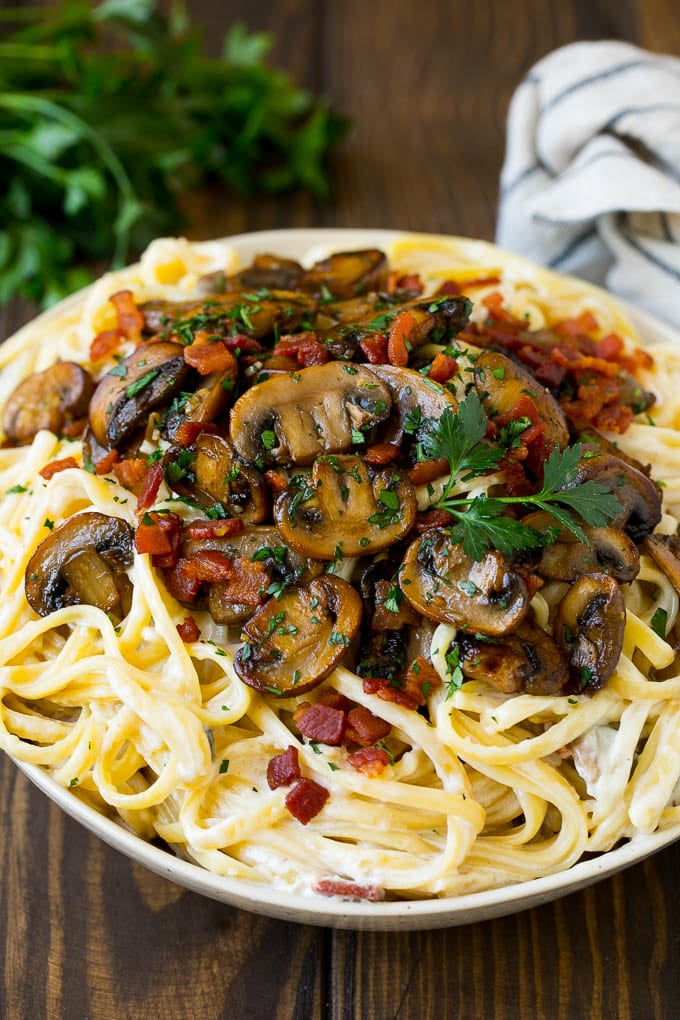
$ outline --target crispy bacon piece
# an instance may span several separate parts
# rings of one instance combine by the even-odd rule
[[[394,270],[389,273],[387,283],[386,289],[388,293],[394,293],[400,290],[414,291],[419,294],[423,292],[423,286],[421,278],[419,274],[401,274],[399,270]]]
[[[177,631],[182,640],[186,643],[190,643],[198,641],[201,635],[200,630],[195,620],[192,616],[187,616],[182,623],[177,624]]]
[[[272,468],[264,473],[264,477],[271,491],[275,496],[287,489],[288,483],[284,476]]]
[[[127,339],[139,344],[142,339],[142,330],[145,323],[143,313],[138,309],[131,290],[122,290],[112,295],[109,299],[116,309],[119,327]]]
[[[182,421],[179,425],[175,433],[175,440],[178,445],[185,447],[192,446],[196,441],[199,435],[204,432],[215,433],[221,432],[219,426],[214,423],[194,421]]]
[[[458,370],[457,360],[449,355],[439,352],[435,357],[428,373],[428,377],[434,381],[440,383],[446,382],[454,376]]]
[[[261,344],[256,340],[248,335],[239,333],[223,337],[222,341],[228,350],[236,355],[261,352],[263,349]]]
[[[325,896],[338,896],[346,900],[378,902],[384,900],[384,890],[378,885],[360,885],[345,881],[324,879],[314,883],[313,892]]]
[[[366,337],[361,340],[359,345],[367,360],[371,364],[384,364],[388,363],[388,341],[386,336],[382,334],[375,335]]]
[[[268,764],[267,771],[267,782],[271,790],[284,786],[289,786],[301,777],[298,749],[291,744],[283,753],[272,758]]]
[[[415,316],[409,310],[404,310],[396,316],[391,326],[388,338],[388,358],[390,363],[395,366],[404,367],[408,365],[410,347],[411,349],[410,338],[416,329],[418,324]]]
[[[587,336],[594,331],[598,329],[598,322],[592,312],[586,310],[576,317],[574,317],[555,323],[554,328],[555,332],[565,337],[576,337],[584,335]]]
[[[76,460],[72,457],[65,458],[53,461],[45,465],[39,472],[40,476],[46,480],[50,480],[56,474],[62,471],[73,468],[78,468],[79,466]]]
[[[193,602],[197,596],[202,582],[187,572],[186,567],[188,561],[180,557],[173,567],[163,570],[163,575],[166,588],[173,597],[182,602]]]
[[[165,513],[145,512],[135,532],[135,547],[138,553],[143,554],[147,553],[151,555],[154,566],[161,568],[171,568],[178,563],[181,532],[181,518],[175,513]]]
[[[319,699],[319,703],[330,706],[341,711],[346,714],[352,707],[352,703],[347,697],[332,689],[333,688],[329,688],[323,691]]]
[[[616,405],[614,406],[606,406],[599,411],[593,418],[593,423],[595,427],[603,431],[608,431],[620,434],[624,433],[628,429],[634,418],[634,414],[630,407],[623,405]]]
[[[393,443],[382,442],[371,445],[367,448],[365,454],[365,460],[369,465],[376,466],[382,466],[390,463],[398,457],[400,452],[399,447]]]
[[[197,520],[187,523],[184,528],[185,536],[191,539],[205,540],[220,537],[230,536],[239,532],[243,529],[243,522],[241,518],[225,518],[216,520]]]
[[[145,512],[148,508],[152,506],[156,500],[163,478],[163,466],[161,462],[157,461],[150,465],[143,478],[139,490],[138,503],[136,511],[138,515]]]
[[[387,736],[391,730],[391,724],[375,715],[367,708],[363,706],[357,706],[349,711],[347,715],[347,725],[345,735],[345,743],[352,744],[358,744],[364,747],[368,747]]]
[[[415,485],[420,485],[427,484],[447,473],[448,463],[445,458],[437,458],[439,459],[422,461],[415,464],[408,474],[409,480]]]
[[[338,746],[342,744],[345,730],[346,720],[344,712],[336,708],[320,703],[309,705],[302,703],[294,714],[294,721],[301,733],[309,739],[332,746]]]
[[[496,290],[488,294],[482,299],[482,303],[487,309],[494,320],[513,324],[519,322],[503,305],[503,297],[500,291]]]
[[[429,691],[441,685],[441,680],[434,666],[423,657],[419,656],[410,665],[405,678],[404,691],[417,699],[419,705],[425,705]]]
[[[193,342],[189,345],[184,347],[183,356],[186,363],[197,370],[200,375],[205,376],[215,372],[226,373],[229,378],[236,379],[238,372],[238,363],[236,357],[226,346],[221,338],[217,338],[207,331],[199,330],[195,334]]]
[[[381,748],[371,747],[366,747],[359,750],[348,756],[348,761],[354,769],[361,772],[370,778],[375,778],[381,774],[386,766],[390,764],[390,758],[386,751]]]
[[[80,436],[84,431],[88,423],[87,417],[83,417],[64,423],[60,430],[60,434],[69,438]]]
[[[485,286],[495,285],[501,282],[500,277],[496,275],[491,276],[475,278],[474,279],[458,281],[454,279],[450,279],[443,282],[436,292],[436,296],[449,295],[459,295],[468,289]]]
[[[140,493],[148,471],[148,466],[146,460],[141,458],[127,458],[120,461],[113,466],[112,471],[122,486],[136,494]],[[153,500],[141,509],[138,505],[138,512],[151,506],[153,502]]]
[[[228,580],[233,572],[233,560],[227,555],[219,550],[205,549],[197,549],[186,560],[185,570],[200,581],[211,583],[217,583]]]
[[[440,528],[445,527],[452,523],[453,517],[448,511],[441,509],[435,509],[427,511],[420,512],[416,515],[415,532],[422,533],[433,528]]]
[[[328,790],[311,779],[305,778],[299,778],[285,797],[286,806],[291,814],[304,825],[308,824],[322,809],[330,797]]]
[[[124,330],[118,328],[113,329],[100,332],[93,340],[90,347],[90,361],[94,362],[100,360],[108,356],[117,350],[125,336]]]
[[[231,560],[229,572],[221,580],[222,596],[230,603],[251,606],[258,606],[266,600],[270,578],[263,563],[236,556]]]
[[[110,472],[116,463],[120,460],[120,456],[117,450],[114,449],[104,456],[95,466],[95,472],[98,476],[102,476]]]
[[[301,333],[283,336],[274,348],[274,354],[284,356],[294,356],[301,367],[324,364],[329,360],[328,350],[318,341],[316,333],[310,331]]]

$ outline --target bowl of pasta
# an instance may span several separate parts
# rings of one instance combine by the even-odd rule
[[[0,561],[1,747],[58,806],[117,849],[189,889],[248,910],[309,923],[369,929],[436,927],[481,920],[548,901],[639,861],[680,836],[680,759],[678,631],[680,478],[680,350],[674,330],[588,284],[549,272],[483,241],[376,230],[269,231],[208,242],[159,238],[133,267],[111,273],[36,319],[0,348],[2,555]]]

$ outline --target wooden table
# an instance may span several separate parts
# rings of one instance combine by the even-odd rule
[[[126,860],[60,813],[4,757],[0,764],[0,957],[0,1015],[11,1020],[41,1018],[245,1018],[360,1018],[364,1019],[493,1018],[673,1017],[680,1013],[680,883],[680,845],[584,892],[513,917],[444,931],[372,935],[329,931],[262,919],[190,894]],[[322,207],[305,195],[245,203],[214,194],[190,198],[191,237],[205,237],[263,228],[319,225],[398,227],[492,238],[507,105],[513,88],[533,62],[553,48],[576,39],[614,37],[680,54],[680,27],[675,0],[504,0],[498,3],[465,3],[460,0],[344,0],[229,0],[195,0],[189,4],[194,18],[206,25],[215,50],[219,33],[237,18],[276,33],[275,59],[308,87],[324,92],[355,121],[353,132],[336,156],[333,202]],[[20,324],[28,308],[5,311],[4,334]]]

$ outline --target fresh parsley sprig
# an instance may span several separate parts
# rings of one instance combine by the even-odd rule
[[[508,506],[519,504],[546,512],[581,541],[588,542],[581,521],[590,526],[601,527],[613,520],[622,510],[621,504],[605,484],[592,480],[576,483],[583,450],[579,443],[562,451],[555,449],[545,461],[543,483],[539,493],[523,496],[452,496],[452,491],[458,481],[468,482],[495,467],[505,452],[504,446],[487,439],[488,420],[479,397],[473,390],[461,403],[457,411],[448,408],[437,422],[431,422],[422,442],[423,451],[429,459],[446,458],[450,473],[439,498],[431,506],[446,510],[456,519],[450,530],[453,541],[461,544],[466,555],[479,561],[491,547],[505,554],[549,544],[559,536],[559,528],[549,529],[545,535],[506,514]]]

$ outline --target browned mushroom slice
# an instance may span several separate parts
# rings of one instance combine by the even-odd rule
[[[492,419],[510,414],[517,405],[523,395],[527,395],[533,400],[541,420],[545,425],[544,437],[553,448],[565,449],[569,442],[569,432],[566,416],[553,396],[535,378],[530,372],[501,353],[483,350],[475,363],[475,386],[486,411]]]
[[[201,294],[221,294],[244,290],[295,290],[299,288],[304,272],[303,268],[298,262],[269,254],[257,254],[251,265],[228,277],[223,271],[203,276],[198,280],[195,290]]]
[[[388,270],[387,258],[383,252],[376,249],[368,249],[334,254],[316,264],[304,274],[302,286],[311,292],[321,294],[325,287],[334,297],[348,298],[367,293],[374,290],[380,290],[386,281]]]
[[[145,425],[150,411],[167,403],[180,388],[189,371],[183,357],[182,345],[160,341],[137,349],[101,379],[90,403],[89,424],[94,438],[101,446],[116,447],[127,440],[138,428]]]
[[[280,464],[311,464],[321,453],[341,453],[350,449],[352,444],[388,417],[391,405],[390,389],[364,366],[330,363],[310,367],[292,375],[274,376],[254,386],[239,398],[231,411],[230,438],[239,455],[249,462],[265,465]]]
[[[676,535],[650,535],[642,543],[643,550],[648,553],[659,567],[666,575],[675,589],[680,595],[680,537]]]
[[[296,291],[272,290],[265,296],[255,293],[236,292],[206,300],[182,302],[150,301],[141,306],[147,331],[179,335],[183,342],[190,343],[197,330],[209,330],[212,335],[223,336],[242,333],[257,339],[271,333],[277,328],[282,331],[293,331],[317,312],[317,302],[313,297]]]
[[[554,637],[569,659],[572,682],[577,689],[598,689],[604,685],[616,668],[622,650],[626,616],[625,604],[617,582],[606,574],[599,573],[584,576],[574,583],[560,603],[554,623]]]
[[[243,629],[244,645],[235,656],[234,667],[241,680],[260,691],[282,695],[297,695],[309,691],[331,672],[345,654],[361,623],[362,603],[358,594],[350,584],[335,576],[325,575],[314,580],[307,587],[288,591],[279,599],[272,598],[259,609]]]
[[[85,603],[96,606],[106,612],[121,616],[128,610],[131,586],[124,569],[133,560],[133,531],[126,521],[96,512],[86,512],[72,517],[53,532],[37,547],[26,568],[25,590],[27,601],[39,615],[45,616],[65,606]]]
[[[460,653],[459,664],[465,677],[472,680],[484,680],[506,694],[525,693],[536,695],[555,695],[564,691],[569,682],[569,673],[565,659],[553,638],[534,622],[525,619],[513,633],[493,642],[482,641],[471,635],[460,635],[458,642]]]
[[[414,524],[417,508],[415,490],[410,481],[394,470],[384,469],[370,473],[360,456],[353,455],[329,456],[317,458],[310,481],[291,485],[277,497],[274,514],[277,526],[286,544],[305,556],[326,560],[377,552],[391,545],[408,533]]]
[[[45,371],[31,375],[20,383],[10,395],[4,408],[2,418],[3,429],[11,442],[20,445],[30,443],[39,430],[46,429],[58,434],[67,423],[86,416],[91,396],[94,391],[94,382],[88,372],[75,362],[57,362]]]
[[[628,454],[615,443],[610,440],[596,429],[591,426],[578,431],[578,441],[593,447],[604,453],[607,453],[616,457],[633,468],[650,477],[651,473],[651,464],[643,465],[640,461]]]
[[[231,517],[240,517],[245,524],[259,524],[269,515],[271,503],[270,491],[258,470],[240,460],[229,441],[219,436],[204,432],[198,437],[196,445],[196,456],[193,466],[198,491],[208,496],[210,504],[221,503]]]
[[[524,517],[522,523],[545,535],[549,530],[558,531],[557,540],[542,549],[533,568],[540,576],[550,580],[573,581],[585,573],[602,572],[607,573],[621,583],[631,582],[638,575],[640,566],[638,549],[631,539],[619,528],[582,526],[588,539],[587,543],[581,542],[565,528],[560,526],[551,514],[539,512]]]
[[[180,425],[186,422],[202,424],[215,422],[225,411],[231,399],[235,384],[234,376],[229,372],[214,372],[201,379],[201,385],[190,395],[184,395],[180,401],[175,401],[163,416],[163,425],[170,438],[174,439]]]
[[[619,501],[623,507],[621,513],[610,523],[612,527],[623,529],[637,544],[652,532],[661,519],[662,513],[661,498],[653,482],[644,474],[618,457],[588,449],[584,452],[576,476],[564,489],[568,490],[589,480],[593,480],[605,485]]]
[[[425,424],[429,420],[439,420],[446,409],[451,408],[455,413],[458,404],[454,395],[442,386],[430,380],[426,380],[420,373],[412,369],[388,365],[375,365],[371,369],[389,388],[392,399],[392,411],[380,434],[381,441],[397,444],[401,443],[407,426],[412,433],[417,435],[421,424]]]
[[[504,557],[499,552],[487,552],[481,561],[475,562],[464,554],[460,545],[454,544],[447,533],[440,529],[432,529],[409,547],[399,577],[402,590],[410,602],[424,615],[433,619],[490,636],[502,635],[514,630],[527,614],[529,602],[528,593],[523,579],[509,567]]]

